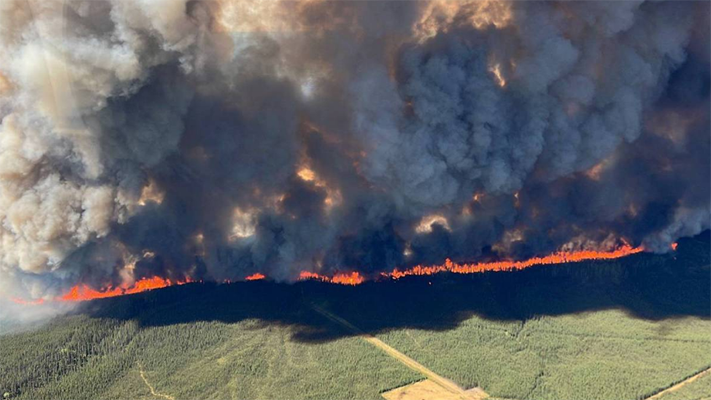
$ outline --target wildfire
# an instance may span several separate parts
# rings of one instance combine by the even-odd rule
[[[524,269],[532,266],[581,262],[592,260],[605,260],[618,258],[642,252],[643,247],[634,247],[625,244],[615,250],[609,251],[600,251],[588,250],[568,252],[563,251],[542,257],[535,257],[527,260],[517,261],[507,261],[487,262],[468,264],[459,264],[447,259],[444,264],[429,266],[418,265],[410,268],[401,270],[397,268],[390,272],[384,272],[380,274],[380,279],[398,279],[409,276],[415,276],[432,275],[447,272],[461,274],[468,274],[492,271],[511,271]],[[364,277],[357,272],[343,273],[338,273],[331,277],[307,271],[302,271],[298,280],[306,280],[310,279],[337,284],[357,285],[365,281]]]
[[[60,301],[83,301],[96,299],[113,297],[130,294],[138,293],[150,290],[157,289],[174,285],[182,285],[193,281],[188,278],[183,281],[173,281],[156,276],[151,278],[143,278],[137,281],[133,285],[126,287],[116,287],[114,288],[110,286],[99,290],[94,289],[85,284],[75,286],[66,294],[57,298]]]
[[[603,260],[614,259],[638,253],[643,251],[643,247],[633,247],[628,245],[624,245],[613,251],[599,251],[587,250],[571,252],[559,252],[543,257],[535,257],[527,260],[517,261],[507,261],[487,262],[468,264],[459,264],[447,259],[443,265],[427,266],[418,265],[404,270],[395,269],[391,272],[380,273],[383,278],[399,279],[408,276],[412,276],[431,275],[446,272],[462,274],[468,274],[485,272],[490,271],[508,271],[519,270],[534,266],[555,264],[572,263],[594,260]]]
[[[518,261],[503,261],[460,264],[447,259],[444,264],[427,266],[419,265],[405,269],[395,269],[389,272],[382,272],[375,280],[391,279],[395,280],[409,276],[433,275],[446,272],[460,274],[470,274],[491,271],[515,271],[539,265],[545,265],[582,262],[592,260],[606,260],[619,258],[642,252],[643,247],[635,247],[625,244],[614,250],[608,251],[584,250],[580,251],[560,251],[550,255]],[[75,286],[65,294],[56,298],[55,301],[74,302],[105,298],[137,293],[177,285],[193,282],[190,278],[180,281],[174,281],[155,276],[151,278],[143,278],[135,282],[130,286],[126,285],[117,287],[108,286],[101,289],[94,289],[85,284]],[[356,286],[365,282],[367,278],[357,271],[347,272],[337,272],[331,276],[303,270],[298,277],[298,281],[313,280],[336,284]],[[13,302],[26,305],[36,305],[44,303],[44,299],[31,301],[17,298],[10,298]],[[263,273],[255,273],[246,277],[244,281],[253,281],[267,279]],[[673,243],[671,247],[676,251],[677,244]]]
[[[316,280],[324,282],[346,285],[357,285],[362,283],[366,280],[361,274],[357,272],[343,273],[337,273],[331,277],[325,275],[321,275],[317,273],[306,271],[302,271],[299,276],[298,280]]]
[[[255,273],[251,275],[250,275],[245,278],[246,281],[250,281],[261,280],[265,279],[267,277],[263,274],[259,273]]]
[[[673,251],[676,251],[678,246],[678,243],[675,242],[670,245],[670,246]]]

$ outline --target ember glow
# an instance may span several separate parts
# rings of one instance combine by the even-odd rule
[[[451,230],[449,224],[447,220],[444,216],[438,215],[430,215],[422,218],[419,224],[415,228],[416,233],[428,233],[432,232],[432,225],[437,224],[441,225],[445,230]]]

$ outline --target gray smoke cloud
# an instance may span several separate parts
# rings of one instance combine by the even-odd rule
[[[0,289],[10,297],[50,299],[81,283],[97,288],[154,276],[213,280],[240,279],[257,271],[279,280],[294,280],[302,270],[324,273],[356,269],[365,274],[420,263],[476,260],[482,257],[522,257],[575,247],[608,248],[623,240],[662,253],[679,237],[696,234],[710,227],[709,62],[709,6],[708,2],[510,2],[503,0],[447,2],[247,1],[6,0],[0,3],[0,217]]]

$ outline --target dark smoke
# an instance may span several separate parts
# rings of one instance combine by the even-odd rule
[[[0,290],[14,297],[50,298],[81,282],[100,287],[152,276],[214,280],[239,279],[257,271],[280,280],[294,280],[302,269],[322,273],[355,269],[369,273],[406,265],[476,260],[482,257],[524,257],[565,248],[614,246],[622,240],[662,253],[680,236],[694,235],[710,227],[709,2],[527,2],[485,1],[436,2],[316,1],[252,2],[248,0],[186,1],[7,0],[0,3],[0,206]]]

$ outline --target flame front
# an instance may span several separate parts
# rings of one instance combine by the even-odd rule
[[[384,272],[380,274],[380,279],[398,279],[409,276],[432,275],[447,272],[461,274],[468,274],[492,271],[511,271],[524,269],[532,266],[571,263],[593,260],[606,260],[619,258],[642,252],[643,247],[635,247],[625,244],[612,251],[601,251],[587,250],[568,252],[562,251],[543,257],[535,257],[527,260],[517,261],[507,261],[487,262],[468,264],[460,264],[447,259],[444,264],[429,266],[418,265],[407,269],[395,269],[390,272]],[[299,276],[299,280],[306,280],[310,279],[337,284],[356,285],[364,282],[365,278],[357,272],[343,273],[337,273],[331,277],[303,270]]]
[[[487,262],[468,264],[460,264],[447,259],[443,265],[425,266],[419,265],[403,270],[396,269],[390,272],[380,273],[383,278],[399,279],[408,276],[412,276],[431,275],[446,272],[462,274],[468,274],[485,272],[490,271],[508,271],[521,270],[532,266],[582,262],[592,260],[606,260],[619,258],[638,253],[643,251],[643,247],[633,247],[628,245],[624,245],[613,251],[597,251],[587,250],[571,252],[559,252],[543,257],[535,257],[527,260],[517,261],[509,261]]]
[[[517,261],[503,261],[460,264],[447,259],[444,264],[428,266],[419,265],[405,269],[395,269],[389,272],[384,272],[371,280],[395,279],[395,280],[409,276],[419,276],[443,273],[471,274],[492,271],[515,271],[539,265],[574,263],[592,260],[608,260],[624,257],[644,251],[643,247],[635,247],[625,244],[612,251],[583,250],[579,251],[560,251],[546,256]],[[160,288],[192,282],[189,278],[182,281],[173,281],[156,276],[151,278],[142,278],[130,286],[118,287],[109,286],[98,290],[92,288],[85,284],[74,286],[65,294],[57,298],[58,301],[83,301],[132,294]],[[355,286],[363,283],[367,280],[365,276],[356,271],[346,272],[338,272],[332,275],[321,274],[303,270],[298,277],[298,281],[313,280],[329,283]],[[267,279],[263,273],[255,273],[244,278],[248,281]],[[35,304],[24,300],[12,298],[15,302],[23,304]]]
[[[77,285],[73,287],[65,294],[56,299],[60,301],[82,301],[113,297],[130,294],[138,293],[150,290],[162,288],[175,285],[180,285],[192,282],[190,278],[180,281],[173,281],[156,276],[151,278],[143,278],[137,281],[132,286],[118,287],[114,288],[110,286],[99,290],[94,289],[85,284]]]
[[[365,278],[358,272],[356,271],[345,273],[340,272],[335,274],[332,276],[322,275],[317,273],[306,271],[302,271],[299,276],[298,280],[316,280],[330,283],[346,285],[350,285],[354,286],[365,282]]]

